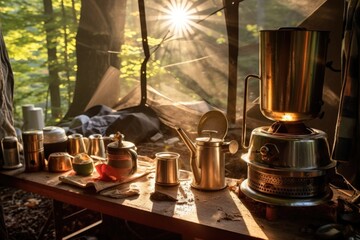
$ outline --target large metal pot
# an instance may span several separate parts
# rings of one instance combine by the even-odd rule
[[[313,31],[297,28],[284,28],[277,30],[265,30],[260,32],[260,76],[261,82],[260,89],[261,93],[260,104],[261,110],[263,115],[272,120],[279,121],[301,121],[316,118],[320,112],[323,103],[322,96],[325,68],[327,48],[329,39],[329,32],[325,31]]]
[[[276,121],[300,121],[309,120],[318,117],[323,103],[322,96],[326,59],[327,49],[329,38],[329,32],[325,31],[311,31],[300,28],[281,28],[278,30],[266,30],[260,31],[260,60],[260,76],[250,75],[245,79],[246,83],[248,78],[253,77],[260,79],[260,106],[262,114],[269,119]]]
[[[247,92],[248,80],[251,78],[256,78],[260,80],[260,109],[263,115],[271,120],[286,122],[286,121],[297,122],[313,119],[319,116],[323,102],[322,95],[325,71],[327,48],[329,40],[329,31],[312,31],[300,28],[281,28],[278,30],[266,30],[260,31],[259,44],[259,50],[260,76],[254,75],[249,75],[245,78],[243,120],[243,138],[245,133]]]

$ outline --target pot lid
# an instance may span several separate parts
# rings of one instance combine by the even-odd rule
[[[131,142],[127,141],[121,141],[119,147],[119,142],[117,141],[116,141],[109,143],[107,146],[108,153],[113,154],[121,153],[123,150],[130,149],[135,149],[135,144]]]
[[[67,137],[63,128],[54,126],[47,126],[43,128],[44,142],[45,143],[49,143],[62,142],[67,140]]]
[[[223,143],[223,139],[208,137],[198,137],[200,138],[196,138],[196,144],[200,146],[210,147],[213,146],[221,146]]]
[[[200,120],[198,126],[198,135],[201,136],[207,136],[209,135],[205,132],[208,130],[215,131],[210,135],[214,138],[224,139],[227,133],[228,127],[228,122],[226,117],[221,111],[215,110],[211,110],[204,114],[203,115]]]

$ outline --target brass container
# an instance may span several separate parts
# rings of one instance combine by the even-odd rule
[[[44,150],[44,146],[43,141],[44,143],[43,131],[41,130],[30,130],[22,133],[24,148],[25,171],[30,172],[40,171],[44,169],[45,165]]]
[[[318,117],[323,103],[322,96],[326,60],[327,48],[329,40],[329,32],[325,31],[311,31],[299,28],[281,28],[278,30],[266,30],[260,31],[260,106],[262,114],[269,119],[276,121],[301,121],[313,119]]]

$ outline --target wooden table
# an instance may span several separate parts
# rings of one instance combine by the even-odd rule
[[[253,215],[235,192],[227,188],[223,190],[211,192],[200,191],[190,187],[191,179],[182,181],[179,186],[165,189],[165,190],[186,197],[186,202],[154,201],[150,200],[150,195],[158,187],[154,183],[154,177],[152,173],[136,180],[129,184],[136,184],[140,189],[140,195],[123,199],[116,199],[100,195],[90,190],[72,186],[59,181],[59,176],[66,174],[50,173],[45,171],[30,173],[25,173],[22,168],[14,170],[0,171],[0,182],[4,185],[14,187],[38,194],[62,202],[82,207],[115,217],[180,234],[186,239],[271,239],[309,239],[301,233],[299,225],[294,221],[269,221],[263,218],[258,218]],[[227,178],[229,185],[234,185],[236,180]]]

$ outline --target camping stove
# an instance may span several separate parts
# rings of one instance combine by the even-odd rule
[[[245,78],[242,144],[247,151],[241,158],[247,163],[248,171],[248,178],[242,183],[241,188],[244,194],[251,198],[268,204],[288,206],[310,206],[317,205],[326,201],[332,197],[332,192],[328,185],[329,174],[334,172],[335,162],[330,159],[329,148],[326,133],[320,130],[309,128],[303,123],[321,115],[322,95],[326,57],[329,32],[322,31],[311,31],[295,28],[282,28],[278,30],[266,30],[260,31],[260,76],[250,75]],[[260,127],[253,130],[250,137],[249,146],[245,145],[246,129],[246,104],[248,79],[252,77],[260,79],[260,109],[263,115],[274,122],[271,126]]]
[[[328,143],[326,133],[319,130],[306,127],[304,123],[291,123],[275,122],[272,126],[255,128],[252,132],[248,152],[241,157],[248,165],[248,178],[241,184],[241,189],[245,195],[256,200],[273,205],[294,206],[311,206],[320,204],[328,200],[332,197],[332,192],[328,185],[328,179],[335,166],[335,162],[330,160]]]

